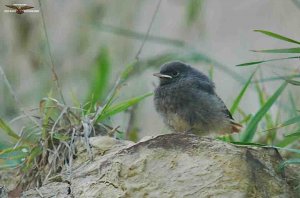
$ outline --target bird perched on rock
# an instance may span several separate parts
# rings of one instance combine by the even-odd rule
[[[161,114],[164,119],[164,121],[174,132],[191,132],[202,136],[214,133],[226,133],[239,132],[243,126],[233,121],[233,118],[224,103],[218,96],[215,91],[214,83],[203,73],[182,62],[177,61],[164,64],[161,68],[159,73],[152,74],[160,79],[160,85],[156,88],[154,98],[154,103],[157,111]]]

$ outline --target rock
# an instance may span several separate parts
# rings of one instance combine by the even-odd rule
[[[23,197],[102,197],[106,198],[129,197],[162,197],[166,198],[171,197],[260,197],[297,197],[293,189],[294,183],[289,180],[289,175],[278,171],[278,165],[283,161],[276,149],[258,148],[237,146],[213,139],[200,137],[190,134],[168,134],[155,137],[151,139],[131,145],[133,143],[106,138],[108,143],[103,143],[104,137],[99,137],[91,141],[95,152],[94,162],[77,161],[69,181],[66,176],[63,180],[69,182],[57,182],[49,183],[37,190],[33,189],[23,193]]]
[[[5,186],[0,186],[0,198],[8,198],[8,194],[7,190]]]

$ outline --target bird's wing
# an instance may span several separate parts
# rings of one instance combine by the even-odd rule
[[[223,101],[217,94],[216,96],[220,102],[223,106],[223,112],[226,116],[232,120],[234,120],[232,116],[232,115]]]
[[[29,6],[23,6],[19,9],[25,10],[34,8],[35,7]]]
[[[215,95],[222,105],[223,106],[222,110],[227,117],[232,120],[234,120],[230,112],[223,101],[214,91],[215,87],[213,82],[209,80],[205,81],[201,80],[202,81],[197,80],[192,82],[192,86],[199,90],[200,91],[204,91],[210,94],[211,94]]]
[[[4,5],[7,7],[14,9],[20,9],[16,6],[12,5]]]
[[[224,114],[230,119],[231,128],[231,132],[233,133],[236,132],[240,132],[242,130],[243,126],[240,124],[234,121],[234,119],[232,115],[228,109],[225,104],[220,97],[217,96],[217,97],[223,105],[224,108],[223,109]]]
[[[188,84],[187,83],[188,87],[192,87],[202,92],[207,92],[205,93],[211,94],[217,97],[217,98],[220,102],[222,106],[221,109],[225,116],[230,120],[231,128],[231,132],[237,132],[241,131],[242,127],[243,126],[235,122],[232,115],[228,109],[225,104],[220,97],[216,94],[214,88],[215,90],[214,84],[212,81],[208,80],[201,80],[197,79],[195,80],[190,80]]]

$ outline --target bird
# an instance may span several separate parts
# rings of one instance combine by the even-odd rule
[[[5,5],[5,6],[10,8],[15,9],[17,14],[23,14],[24,12],[24,10],[31,9],[35,7],[29,6],[23,6],[9,5]]]
[[[154,104],[157,112],[162,115],[164,123],[174,132],[180,132],[193,133],[202,136],[240,132],[243,126],[235,122],[231,114],[222,100],[216,93],[215,88],[215,84],[210,80],[208,76],[189,65],[179,61],[172,61],[162,65],[159,73],[154,73],[153,75],[159,78],[159,83],[154,92]]]

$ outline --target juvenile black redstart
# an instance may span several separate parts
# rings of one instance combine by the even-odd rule
[[[222,100],[218,96],[215,91],[215,85],[206,75],[186,64],[178,61],[167,63],[161,66],[160,73],[152,74],[160,79],[160,85],[155,89],[154,102],[156,109],[162,116],[166,124],[175,132],[191,132],[202,136],[205,135],[209,135],[213,133],[226,133],[239,132],[242,127],[240,124],[234,122],[231,114]]]

